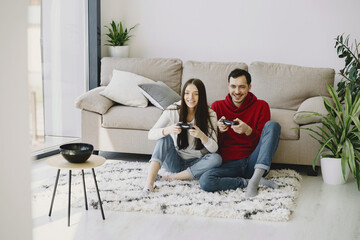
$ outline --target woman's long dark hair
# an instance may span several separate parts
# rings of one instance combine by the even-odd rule
[[[186,104],[184,99],[185,91],[186,87],[190,84],[194,84],[198,90],[198,94],[199,98],[197,106],[195,108],[195,123],[201,130],[206,136],[211,136],[212,131],[216,131],[215,130],[211,123],[209,111],[209,107],[207,101],[206,91],[203,82],[199,79],[189,79],[184,85],[182,89],[181,96],[181,103],[180,108],[179,121],[185,123],[187,122],[188,108]],[[188,139],[188,131],[183,129],[179,135],[178,134],[177,140],[177,144],[180,149],[185,149],[189,146]],[[195,138],[195,149],[198,150],[205,148],[204,147],[199,138]]]

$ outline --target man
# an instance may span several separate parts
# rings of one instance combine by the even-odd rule
[[[262,185],[273,188],[277,188],[277,184],[262,177],[269,172],[272,159],[277,149],[280,136],[281,127],[278,123],[270,120],[270,110],[269,106],[265,101],[257,99],[255,95],[250,92],[251,88],[251,76],[247,71],[239,69],[234,69],[230,74],[228,78],[228,85],[229,93],[224,100],[214,102],[211,107],[216,113],[219,120],[217,124],[219,129],[219,154],[223,157],[223,162],[220,167],[211,169],[204,173],[199,180],[201,188],[206,191],[214,192],[215,191],[242,188],[247,187],[246,193],[246,197],[253,197],[257,195],[259,185]],[[228,120],[233,121],[235,125],[224,124],[223,120]]]

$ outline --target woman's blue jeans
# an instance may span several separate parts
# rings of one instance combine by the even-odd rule
[[[212,168],[220,166],[222,162],[222,159],[220,155],[216,153],[211,153],[207,154],[200,158],[189,159],[185,160],[179,155],[175,147],[173,140],[170,135],[162,138],[157,141],[155,148],[150,161],[155,161],[160,163],[167,171],[175,173],[180,172],[187,169],[190,175],[191,179],[199,179],[202,174],[208,170]]]
[[[211,192],[240,188],[244,188],[248,185],[246,179],[251,178],[256,168],[260,168],[265,170],[265,175],[269,172],[272,160],[273,157],[277,149],[280,137],[281,126],[276,122],[272,121],[268,121],[265,125],[262,132],[261,137],[257,146],[250,156],[247,158],[236,160],[226,161],[219,167],[211,169],[204,173],[199,180],[200,186],[203,190]]]

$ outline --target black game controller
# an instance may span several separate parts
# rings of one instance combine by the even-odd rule
[[[239,122],[227,120],[225,119],[221,119],[221,123],[222,122],[226,125],[228,126],[237,125],[239,124]]]
[[[187,129],[185,130],[190,129],[194,129],[192,123],[187,124],[189,123],[182,123],[180,122],[175,125],[178,126],[182,129]]]

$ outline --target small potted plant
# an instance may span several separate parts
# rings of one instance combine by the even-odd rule
[[[314,159],[313,164],[314,169],[320,154],[321,156],[321,171],[325,183],[334,184],[340,184],[346,181],[349,170],[354,175],[357,182],[358,189],[360,192],[360,122],[358,117],[360,112],[360,91],[356,94],[354,101],[351,96],[351,92],[349,87],[345,88],[344,103],[342,106],[339,97],[333,87],[328,84],[326,85],[334,103],[333,105],[327,98],[323,97],[324,105],[328,114],[324,115],[314,112],[307,112],[312,113],[306,117],[319,116],[322,120],[323,128],[318,126],[317,129],[309,128],[302,128],[310,131],[311,132],[310,136],[320,143],[321,146]],[[334,179],[337,175],[339,179]]]
[[[129,41],[132,36],[130,33],[137,25],[136,25],[132,27],[128,30],[126,27],[125,30],[121,21],[120,21],[117,25],[113,19],[110,25],[111,26],[106,26],[104,27],[108,29],[108,33],[105,35],[109,37],[108,38],[106,46],[110,46],[109,47],[110,56],[115,57],[128,57],[129,53],[129,47],[125,44]]]

